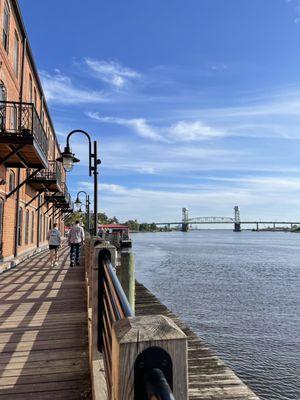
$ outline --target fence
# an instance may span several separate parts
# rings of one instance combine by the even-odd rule
[[[98,374],[99,368],[99,363],[103,358],[107,387],[108,399],[117,400],[187,400],[187,339],[183,332],[167,317],[155,315],[149,316],[135,317],[122,288],[114,269],[117,260],[116,249],[108,243],[98,238],[94,238],[86,241],[85,252],[85,258],[89,321],[90,364],[92,372],[93,390],[93,398],[102,400]]]

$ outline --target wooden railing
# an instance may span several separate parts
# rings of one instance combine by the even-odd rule
[[[89,329],[90,361],[93,389],[93,399],[98,400],[103,399],[100,385],[99,366],[103,359],[105,372],[107,399],[112,400],[187,400],[187,337],[169,318],[159,315],[142,316],[136,317],[126,297],[115,271],[118,259],[115,248],[100,238],[87,238],[85,246],[85,259],[89,321]],[[119,264],[117,268],[123,268]]]

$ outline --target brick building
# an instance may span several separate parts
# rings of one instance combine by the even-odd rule
[[[14,262],[31,254],[46,245],[46,232],[57,221],[61,230],[64,229],[63,218],[64,214],[72,209],[72,205],[65,182],[65,173],[60,164],[55,161],[60,154],[59,146],[44,95],[42,87],[33,58],[17,0],[0,0],[0,7],[0,271]]]

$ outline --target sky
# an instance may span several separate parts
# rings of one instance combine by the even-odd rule
[[[182,206],[190,209],[190,217],[213,216],[232,217],[234,205],[239,205],[242,219],[300,220],[300,1],[296,0],[87,0],[54,0],[50,2],[37,0],[20,0],[20,4],[34,54],[58,137],[63,148],[67,132],[76,129],[85,129],[99,144],[99,151],[102,162],[99,179],[99,208],[111,216],[115,215],[122,221],[136,218],[140,221],[180,221]],[[74,198],[78,190],[86,190],[92,193],[93,184],[87,173],[88,151],[86,138],[75,134],[71,140],[73,150],[81,161],[68,176],[69,188]]]

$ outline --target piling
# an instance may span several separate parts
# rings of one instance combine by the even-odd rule
[[[121,264],[117,268],[117,275],[124,291],[132,310],[135,310],[135,264],[134,257],[133,253],[124,250],[121,254]]]

